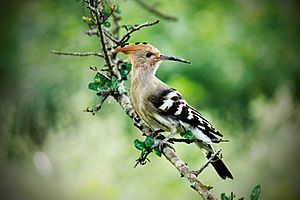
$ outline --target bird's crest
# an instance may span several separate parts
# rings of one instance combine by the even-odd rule
[[[135,53],[133,52],[142,51],[140,50],[144,51],[159,52],[159,50],[154,47],[146,42],[138,42],[134,43],[129,43],[123,44],[119,46],[115,47],[115,51],[118,52],[122,52],[126,54]]]

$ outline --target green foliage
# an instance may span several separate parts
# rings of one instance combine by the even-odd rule
[[[183,133],[180,133],[181,136],[187,139],[193,139],[193,133],[191,131],[187,131]]]
[[[88,88],[95,91],[101,91],[110,89],[112,90],[116,90],[118,86],[118,82],[117,78],[113,76],[111,79],[111,80],[103,74],[102,74],[99,72],[98,71],[94,78],[94,82],[92,82],[88,84]]]
[[[134,140],[134,145],[138,150],[142,151],[146,149],[146,147],[145,143],[137,139]]]
[[[225,193],[221,193],[221,200],[230,200],[230,198],[226,196],[226,194]]]
[[[156,147],[152,149],[152,147],[155,143],[154,139],[152,135],[147,135],[146,139],[143,141],[141,141],[137,139],[134,140],[134,144],[135,148],[136,148],[141,151],[141,157],[142,157],[146,154],[153,152],[158,156],[161,157],[161,153],[157,147]]]
[[[100,85],[98,83],[94,82],[88,84],[88,88],[95,91],[100,91],[101,89]]]
[[[120,71],[121,75],[124,80],[127,80],[127,76],[128,76],[131,70],[131,65],[132,67],[131,63],[125,62],[121,64],[120,67]]]
[[[107,28],[110,28],[111,26],[110,22],[106,21],[102,24]]]
[[[146,147],[149,148],[153,146],[155,142],[154,143],[154,138],[150,135],[148,135],[145,140],[145,142],[144,142]]]
[[[258,200],[261,192],[261,187],[262,186],[259,185],[255,186],[251,193],[251,200]]]
[[[159,150],[156,146],[153,150],[156,155],[160,157],[161,157],[162,154],[160,150]]]
[[[262,186],[258,185],[254,187],[251,193],[250,198],[252,200],[258,200],[261,192],[261,187]],[[221,193],[221,200],[233,200],[237,197],[236,196],[232,191],[230,194],[230,196],[228,196],[224,193]],[[244,198],[242,197],[240,198],[237,199],[239,200],[243,200]]]
[[[117,78],[113,76],[110,82],[109,80],[106,85],[108,85],[106,86],[112,89],[112,90],[116,90],[118,86],[118,82]]]
[[[106,6],[102,11],[102,13],[104,17],[105,18],[109,17],[110,10],[109,12],[109,10]]]

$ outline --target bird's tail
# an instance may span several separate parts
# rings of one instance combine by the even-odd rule
[[[221,159],[219,156],[215,156],[215,158],[210,162],[219,176],[223,179],[224,179],[228,178],[233,179],[233,176],[225,164]],[[206,157],[207,157],[208,160],[212,155],[212,154],[213,153],[209,152]]]

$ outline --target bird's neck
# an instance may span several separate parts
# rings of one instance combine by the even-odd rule
[[[157,80],[156,73],[157,70],[159,66],[159,63],[154,64],[156,65],[151,66],[146,64],[137,66],[134,63],[133,65],[131,74],[131,78],[132,82],[135,82],[135,84],[150,83],[156,80]]]
[[[156,72],[158,67],[158,63],[156,66],[139,66],[137,67],[133,65],[132,71],[131,74],[131,85],[130,89],[132,93],[134,93],[139,96],[145,92],[150,94],[155,93],[159,85],[163,85],[164,83],[158,79],[155,75]],[[144,95],[145,97],[148,95]]]

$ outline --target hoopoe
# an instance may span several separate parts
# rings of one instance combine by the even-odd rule
[[[138,115],[154,130],[163,130],[171,133],[162,141],[161,145],[166,142],[176,134],[191,131],[195,140],[196,145],[202,149],[208,159],[215,153],[212,144],[214,142],[218,142],[218,138],[223,136],[220,132],[213,127],[211,123],[185,101],[181,94],[175,89],[158,79],[155,75],[161,60],[167,60],[176,61],[188,64],[192,64],[190,62],[183,59],[171,56],[162,55],[158,49],[145,42],[141,43],[138,42],[116,47],[115,52],[123,52],[129,56],[132,66],[131,77],[130,96],[133,108]],[[233,179],[232,174],[223,162],[219,156],[211,164],[215,169],[219,176],[223,179],[229,178]]]

